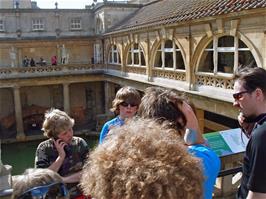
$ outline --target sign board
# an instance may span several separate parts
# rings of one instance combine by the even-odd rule
[[[224,156],[238,153],[243,152],[245,151],[247,143],[248,143],[248,139],[244,133],[243,132],[242,133],[240,128],[235,128],[237,129],[232,129],[228,130],[215,132],[204,134],[203,135],[205,139],[207,139],[209,145],[212,150],[219,156]]]

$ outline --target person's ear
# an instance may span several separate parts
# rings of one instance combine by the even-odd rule
[[[265,100],[264,94],[262,90],[260,88],[256,88],[254,92],[255,92],[255,96],[257,100],[261,102]]]

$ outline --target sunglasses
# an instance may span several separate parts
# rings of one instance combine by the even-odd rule
[[[63,197],[67,196],[68,192],[66,186],[62,183],[54,182],[56,183],[54,183],[47,185],[35,187],[29,190],[28,190],[18,197],[18,199],[54,199],[58,197]]]
[[[130,104],[130,107],[134,107],[138,105],[133,103],[122,102],[122,103],[119,104],[124,107],[128,107]]]
[[[233,94],[233,98],[236,100],[240,100],[243,96],[243,94],[248,93],[250,92],[248,91],[240,91],[242,92],[235,93]]]

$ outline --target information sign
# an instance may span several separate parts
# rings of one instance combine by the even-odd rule
[[[203,134],[204,138],[206,138],[211,149],[212,148],[218,156],[222,156],[229,155],[237,153],[244,152],[246,148],[247,142],[248,144],[248,139],[244,133],[242,133],[240,128],[236,128],[238,129],[233,129],[222,131],[215,132]]]

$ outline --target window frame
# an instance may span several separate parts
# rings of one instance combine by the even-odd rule
[[[223,36],[214,35],[212,39],[207,45],[203,51],[201,55],[201,57],[198,61],[197,66],[197,73],[201,73],[218,75],[223,76],[231,76],[235,74],[238,69],[239,63],[239,52],[248,51],[250,52],[253,57],[254,61],[256,61],[250,50],[244,42],[238,35],[234,36],[230,35],[221,35]],[[219,61],[218,59],[219,53],[233,53],[233,57],[234,57],[233,63],[232,72],[223,72],[218,70],[219,65]],[[204,52],[212,52],[213,54],[213,71],[211,72],[200,71],[200,64],[202,61]],[[219,39],[223,38],[224,37],[233,37],[233,46],[227,47],[219,47],[218,45]],[[239,48],[239,40],[245,44],[247,48]],[[211,44],[212,44],[212,48],[206,48]]]
[[[5,24],[3,19],[0,19],[0,32],[4,32],[5,30]]]
[[[76,18],[71,18],[70,21],[70,30],[74,30],[72,31],[78,30],[82,30],[82,19],[79,17],[74,17]]]
[[[141,67],[146,67],[146,59],[145,61],[144,51],[140,45],[139,43],[132,43],[130,46],[127,56],[127,58],[126,62],[128,66]],[[138,58],[138,63],[135,63],[135,54]],[[128,63],[128,57],[131,56],[131,63]],[[143,53],[143,62],[145,63],[143,66],[142,63],[142,56],[141,56]],[[137,48],[135,48],[135,45],[137,45]]]
[[[44,19],[42,18],[33,18],[32,21],[32,31],[44,31],[45,29]]]
[[[154,62],[153,67],[157,69],[169,70],[180,71],[185,71],[186,69],[184,59],[181,50],[176,43],[174,39],[173,40],[169,39],[165,40],[162,40],[159,45],[161,48],[158,47],[155,53],[155,58]],[[166,67],[165,64],[165,53],[172,53],[173,67]],[[177,60],[177,56],[176,55],[178,51],[181,55],[183,61],[184,67],[184,69],[178,68],[177,69],[177,65],[176,60]],[[158,52],[161,53],[161,60],[162,64],[161,67],[155,66],[155,62],[156,58]],[[167,41],[171,41],[172,43],[172,48],[166,48],[165,45]]]
[[[108,63],[110,64],[114,64],[118,65],[121,64],[121,60],[119,51],[118,50],[117,45],[112,45],[110,48],[108,55]],[[115,59],[116,57],[116,61],[115,63]],[[111,56],[110,55],[111,53]],[[111,61],[110,59],[111,58]]]

